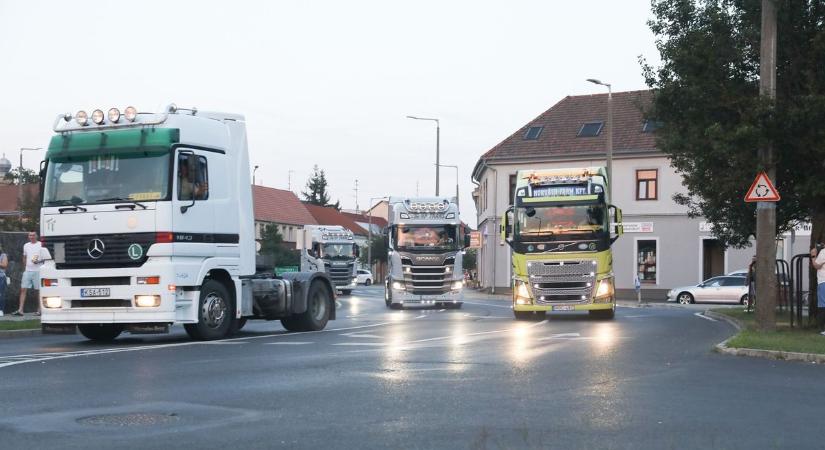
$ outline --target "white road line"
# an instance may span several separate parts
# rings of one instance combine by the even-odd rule
[[[470,302],[464,301],[464,304],[469,304],[473,305],[482,306],[496,307],[501,308],[512,309],[512,307],[510,304],[504,305],[488,304],[484,303],[480,303]]]
[[[562,333],[560,334],[555,334],[551,336],[544,337],[537,339],[537,341],[560,340],[592,340],[592,337],[581,337],[580,333]]]
[[[708,320],[714,322],[718,322],[718,320],[710,317],[706,316],[699,312],[695,312],[694,315],[703,319]]]
[[[0,368],[34,362],[40,362],[58,359],[64,359],[85,356],[89,356],[105,354],[151,350],[198,345],[203,345],[202,341],[188,341],[186,342],[128,347],[123,347],[56,353],[38,353],[32,354],[0,356]],[[321,330],[317,331],[282,333],[224,339],[210,342],[230,342],[301,335],[342,331],[377,327],[391,324],[392,322],[382,322],[374,324]]]
[[[383,339],[383,336],[376,335],[372,334],[365,334],[356,332],[353,332],[349,333],[340,334],[341,337],[342,336],[353,338],[358,338],[379,339]]]
[[[414,319],[418,319],[426,317],[426,315],[424,314],[422,314],[418,316],[413,318]]]
[[[441,309],[437,312],[442,312],[446,311],[446,309]]]
[[[314,344],[314,342],[294,341],[288,341],[284,342],[279,342],[263,343],[263,345],[307,345]]]
[[[385,346],[389,344],[385,343],[363,342],[349,342],[345,343],[339,343],[331,344],[334,346]]]
[[[411,344],[434,341],[450,339],[463,338],[482,335],[493,334],[501,333],[511,331],[513,331],[517,328],[508,328],[506,329],[501,329],[482,332],[472,333],[467,334],[458,336],[446,336],[424,339],[410,341],[405,344]],[[543,324],[547,324],[548,320],[543,320],[543,321],[528,325],[524,328],[532,328]]]
[[[215,341],[203,341],[205,342],[200,342],[201,345],[232,345],[247,344],[250,342],[237,341],[237,342]]]

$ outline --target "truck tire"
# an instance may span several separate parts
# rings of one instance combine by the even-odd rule
[[[324,329],[329,319],[330,313],[330,309],[334,303],[331,300],[331,295],[325,284],[316,281],[311,284],[307,296],[307,311],[281,320],[282,325],[289,331],[318,331]]]
[[[386,307],[390,308],[392,303],[392,300],[391,291],[388,286],[386,282],[385,285],[385,292],[384,290],[385,303]]]
[[[609,310],[593,310],[589,311],[589,315],[593,318],[599,320],[612,320],[615,316],[615,309],[611,309]]]
[[[245,326],[247,322],[247,318],[241,318],[233,321],[232,328],[232,332],[231,334],[237,333],[239,331]]]
[[[81,334],[89,340],[101,342],[108,342],[112,341],[120,335],[124,328],[122,325],[116,324],[82,324],[77,326]]]
[[[347,296],[351,295],[352,290],[341,290],[342,294]]]
[[[225,287],[219,282],[212,280],[207,280],[201,287],[198,308],[198,324],[184,324],[185,331],[191,338],[201,340],[214,340],[226,337],[232,329],[234,320],[234,302]]]

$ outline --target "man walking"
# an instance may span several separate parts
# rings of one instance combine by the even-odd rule
[[[25,261],[25,270],[22,275],[19,302],[19,309],[12,315],[21,316],[24,314],[24,310],[28,289],[32,289],[39,290],[40,279],[39,278],[39,266],[42,264],[41,257],[42,248],[36,232],[28,232],[29,243],[24,244],[23,253],[23,261]],[[38,299],[38,310],[37,315],[40,315],[40,303]]]

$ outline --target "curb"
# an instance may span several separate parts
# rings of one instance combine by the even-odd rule
[[[42,334],[40,327],[35,329],[8,330],[0,331],[0,339],[9,339],[21,337],[38,336]]]
[[[806,362],[818,364],[825,364],[825,354],[794,352],[771,350],[727,347],[727,343],[735,336],[731,337],[715,345],[714,350],[718,353],[734,356],[738,356],[767,359],[781,361],[787,361]],[[737,320],[728,316],[710,311],[705,311],[704,315],[727,322],[737,329],[737,333],[743,329],[743,325]]]

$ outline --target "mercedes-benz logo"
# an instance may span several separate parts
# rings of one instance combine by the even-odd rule
[[[87,253],[91,259],[98,259],[102,257],[105,249],[105,245],[101,239],[94,239],[90,241],[90,242],[87,248]]]

